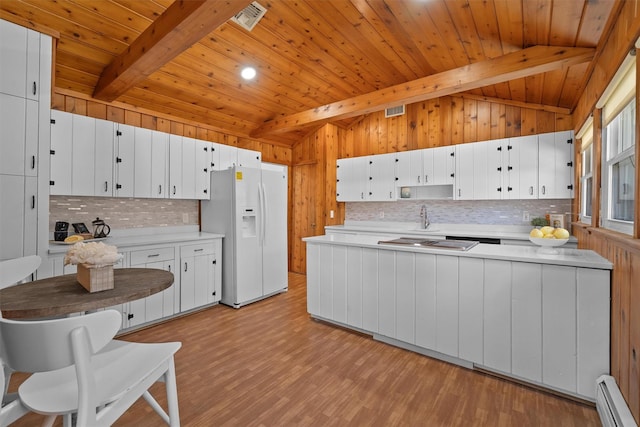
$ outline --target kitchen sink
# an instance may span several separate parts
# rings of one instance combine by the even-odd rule
[[[410,237],[403,237],[385,241],[379,241],[378,244],[384,244],[406,246],[421,247],[452,250],[462,251],[466,251],[472,248],[478,244],[478,241],[462,240],[438,240]]]

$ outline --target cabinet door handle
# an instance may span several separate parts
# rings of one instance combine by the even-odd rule
[[[419,185],[421,181],[421,177],[419,174],[417,178],[417,182]]]
[[[161,255],[158,253],[154,254],[152,254],[148,255],[148,258],[157,257],[158,257]]]
[[[429,183],[428,182],[428,175],[425,175],[425,184]]]
[[[35,169],[36,163],[35,155],[33,155],[31,159],[31,169]]]
[[[105,181],[104,186],[104,191],[107,192],[108,190],[108,181]]]
[[[529,190],[529,194],[532,195],[533,195],[533,186],[530,186]]]
[[[173,189],[173,193],[175,196],[176,192],[176,187],[174,184]]]
[[[134,318],[134,314],[130,313],[129,315],[128,313],[127,319],[130,320]]]
[[[31,198],[31,209],[35,209],[35,195],[32,195]]]
[[[546,194],[546,189],[544,185],[543,185],[541,189],[542,189],[542,193],[543,195]]]
[[[390,190],[389,194],[389,198],[392,199],[392,193]]]
[[[32,94],[35,95],[36,95],[37,91],[37,85],[35,81],[34,81],[32,85]]]
[[[194,252],[199,252],[203,251],[203,248],[198,248],[200,249],[195,249]]]
[[[162,194],[162,185],[159,185],[159,190],[158,194]]]
[[[185,262],[184,265],[184,272],[187,272],[187,262]]]

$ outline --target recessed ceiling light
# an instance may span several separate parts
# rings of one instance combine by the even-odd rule
[[[257,73],[254,67],[246,67],[242,69],[241,73],[242,79],[243,77],[245,80],[249,80],[254,79]]]

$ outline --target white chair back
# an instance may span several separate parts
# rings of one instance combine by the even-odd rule
[[[0,289],[2,289],[16,284],[34,272],[41,265],[41,258],[37,255],[23,257],[4,261],[0,261]]]
[[[121,314],[115,310],[107,310],[81,316],[50,320],[30,321],[16,321],[0,318],[0,352],[2,360],[13,370],[34,373],[54,370],[73,365],[76,361],[73,344],[71,340],[73,336],[81,331],[85,334],[89,345],[89,356],[98,352],[111,341],[120,328],[121,322]]]

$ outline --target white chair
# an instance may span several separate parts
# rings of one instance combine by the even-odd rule
[[[0,261],[0,289],[12,286],[16,284],[34,272],[41,265],[41,257],[35,255],[23,257],[4,261]]]
[[[106,310],[81,316],[60,319],[36,321],[16,321],[0,318],[0,354],[3,361],[13,370],[34,373],[18,389],[19,402],[28,410],[49,416],[43,425],[52,425],[56,415],[64,415],[64,426],[71,426],[71,414],[76,414],[76,426],[108,426],[115,422],[141,395],[169,426],[180,426],[174,362],[174,355],[182,345],[178,342],[146,344],[112,340],[121,325],[121,314],[114,310]],[[148,392],[149,387],[157,381],[164,381],[166,385],[168,415]]]
[[[41,258],[36,255],[33,255],[24,257],[2,261],[0,261],[0,290],[17,284],[37,270],[41,263]],[[23,415],[27,412],[18,402],[14,402],[18,396],[14,393],[8,394],[7,392],[12,372],[9,368],[0,362],[1,367],[0,372],[0,388],[3,392],[2,399],[0,402],[0,420],[5,417],[9,417],[13,420],[15,420]],[[2,314],[0,311],[0,318]]]

